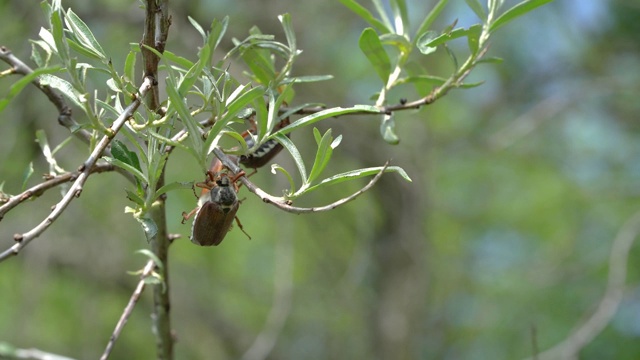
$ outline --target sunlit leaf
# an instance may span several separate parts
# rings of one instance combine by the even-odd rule
[[[371,12],[359,4],[354,0],[340,0],[341,3],[359,16],[367,22],[379,32],[384,34],[391,32],[391,29],[389,28],[382,22],[373,16]]]
[[[485,9],[483,7],[478,0],[465,0],[467,4],[482,21],[486,20],[487,16]]]
[[[302,127],[310,125],[325,118],[334,117],[349,113],[356,113],[360,112],[365,113],[380,113],[380,110],[374,106],[364,105],[357,105],[352,107],[346,108],[339,107],[331,108],[314,113],[315,114],[308,115],[299,119],[282,129],[281,129],[273,134],[286,134]]]
[[[281,144],[282,144],[285,149],[291,154],[298,169],[303,182],[306,182],[307,178],[307,174],[305,165],[301,155],[299,151],[293,142],[286,136],[282,134],[278,134],[273,137]],[[293,184],[292,187],[293,190]]]
[[[87,25],[70,9],[66,13],[65,19],[67,20],[67,24],[72,33],[81,44],[92,52],[97,57],[105,63],[108,61],[108,57],[100,45]]]
[[[536,8],[551,2],[554,0],[525,0],[514,6],[508,10],[498,17],[495,21],[490,24],[489,29],[490,32],[494,32],[501,27],[514,19],[527,13],[535,9]]]
[[[375,30],[372,28],[366,28],[362,33],[359,40],[359,44],[360,48],[374,68],[376,72],[385,85],[390,75],[391,67],[391,63],[388,55],[383,47],[379,37]]]
[[[424,33],[428,31],[435,20],[437,18],[448,2],[448,0],[439,0],[434,6],[427,16],[425,18],[418,28],[417,33],[416,31],[415,41],[417,41],[421,38]]]

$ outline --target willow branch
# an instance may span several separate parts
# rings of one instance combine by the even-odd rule
[[[122,114],[115,120],[108,133],[99,141],[94,150],[89,157],[80,168],[78,177],[64,196],[61,201],[56,204],[51,214],[35,227],[26,233],[14,235],[15,244],[0,254],[0,262],[18,254],[20,250],[26,246],[34,239],[43,233],[62,213],[66,209],[73,199],[80,196],[84,185],[94,166],[112,140],[124,124],[133,114],[139,106],[141,102],[141,98],[152,88],[155,83],[154,78],[146,77],[138,90],[138,95],[130,105],[126,107]]]
[[[141,295],[145,288],[146,284],[146,278],[150,276],[153,272],[155,265],[154,260],[149,260],[142,271],[141,278],[121,316],[112,334],[104,352],[100,359],[107,360],[121,332],[132,313],[135,306],[139,300]]]
[[[68,172],[48,179],[26,190],[19,194],[10,197],[4,204],[0,206],[0,220],[3,220],[4,215],[21,203],[33,197],[38,197],[48,190],[65,183],[75,181],[81,173],[79,170],[74,172]],[[111,164],[100,164],[92,167],[90,171],[91,174],[96,173],[100,173],[109,171],[113,171],[117,168]]]

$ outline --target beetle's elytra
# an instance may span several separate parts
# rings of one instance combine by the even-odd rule
[[[235,182],[239,177],[245,174],[241,173],[232,178],[227,172],[223,172],[223,164],[215,157],[210,170],[207,173],[207,178],[205,182],[196,184],[196,186],[204,188],[198,202],[198,207],[188,214],[183,213],[183,223],[194,214],[194,217],[190,239],[194,243],[201,246],[216,246],[221,243],[227,233],[231,228],[232,223],[235,217],[240,229],[244,232],[240,223],[236,216],[239,204]]]

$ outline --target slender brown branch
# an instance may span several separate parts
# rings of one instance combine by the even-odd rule
[[[328,205],[319,207],[296,207],[288,204],[281,198],[270,195],[258,187],[245,176],[241,176],[239,179],[247,188],[251,192],[261,198],[263,202],[271,204],[282,210],[297,214],[320,212],[333,210],[337,207],[353,200],[374,186],[388,167],[389,163],[388,160],[380,171],[371,179],[369,183],[359,190],[351,195],[336,201]],[[219,148],[215,148],[213,152],[232,173],[238,174],[242,171],[237,164]]]
[[[146,286],[146,278],[152,275],[155,265],[153,260],[149,260],[143,269],[141,274],[141,278],[121,316],[112,334],[104,352],[100,359],[105,360],[108,358],[121,332],[132,313],[134,308]]]
[[[71,202],[75,198],[80,196],[84,185],[94,166],[114,137],[128,119],[130,118],[141,103],[141,98],[152,88],[155,81],[153,78],[147,77],[139,89],[139,94],[136,98],[123,112],[114,122],[109,133],[100,140],[89,157],[80,168],[78,177],[62,199],[54,208],[50,215],[35,227],[26,233],[14,235],[15,244],[0,254],[0,262],[18,254],[20,250],[26,246],[34,239],[40,235],[58,218]]]
[[[76,170],[75,172],[68,172],[46,180],[26,190],[19,194],[9,197],[8,201],[0,206],[0,220],[2,220],[5,214],[21,203],[33,197],[41,196],[44,192],[57,186],[77,179],[81,172]],[[111,164],[100,164],[92,167],[89,174],[113,171],[117,168]]]
[[[152,251],[163,265],[159,272],[165,286],[153,286],[153,312],[152,317],[154,334],[156,338],[157,358],[164,360],[173,360],[173,345],[174,341],[171,327],[170,310],[169,285],[168,255],[171,241],[167,232],[165,196],[161,196],[158,200],[154,202],[149,210],[150,219],[157,225],[157,232],[148,238]],[[159,57],[146,47],[152,48],[161,53],[164,52],[171,20],[169,13],[169,0],[146,0],[145,5],[145,24],[143,36],[141,43],[144,74],[157,79]],[[161,102],[157,85],[146,100],[146,107],[155,113],[162,113]],[[164,168],[157,180],[157,186],[161,187],[165,181]]]

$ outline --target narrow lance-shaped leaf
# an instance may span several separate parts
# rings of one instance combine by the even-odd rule
[[[440,0],[434,6],[427,16],[425,18],[418,28],[415,38],[416,41],[427,31],[429,30],[432,24],[439,15],[444,8],[448,1],[449,0]]]
[[[385,85],[390,75],[391,67],[391,63],[389,57],[384,48],[376,31],[372,28],[366,28],[362,33],[359,40],[359,47],[373,66],[376,72],[383,82]]]
[[[333,138],[331,135],[331,129],[329,129],[321,138],[318,144],[318,148],[314,162],[313,166],[309,175],[307,183],[313,183],[319,176],[326,167],[331,157],[333,150],[331,146]],[[314,136],[318,137],[319,131],[314,127]]]
[[[487,15],[484,9],[478,0],[465,0],[467,4],[482,21],[486,20],[487,16]]]
[[[108,62],[108,57],[100,45],[87,25],[70,9],[66,12],[66,19],[69,27],[76,38],[80,41],[82,45],[89,49],[99,58],[104,62]]]
[[[307,173],[305,165],[301,155],[299,151],[293,142],[289,138],[281,134],[275,135],[275,139],[283,145],[283,147],[287,149],[292,156],[295,162],[300,174],[302,181],[306,183]],[[293,190],[293,184],[292,187]]]
[[[287,134],[299,128],[310,125],[325,118],[334,117],[349,113],[380,113],[380,110],[374,106],[364,105],[355,105],[355,106],[347,108],[338,107],[326,109],[299,119],[282,129],[273,134]]]
[[[391,0],[391,7],[394,14],[394,18],[396,33],[400,35],[408,35],[409,25],[409,19],[407,7],[405,0]]]
[[[511,8],[501,15],[490,25],[489,30],[491,32],[495,32],[499,28],[516,18],[525,14],[541,6],[553,1],[554,0],[525,0]]]
[[[340,0],[341,3],[359,16],[377,30],[381,33],[388,33],[392,30],[386,26],[383,22],[374,17],[372,13],[354,0]]]
[[[367,168],[349,171],[332,176],[323,180],[319,183],[308,188],[307,187],[307,192],[313,191],[320,187],[337,184],[343,182],[353,180],[364,177],[376,175],[378,173],[384,168],[382,167],[370,167],[372,168]],[[385,169],[385,173],[392,172],[396,172],[401,176],[407,181],[411,182],[412,180],[405,171],[405,170],[400,167],[396,166],[390,166]]]

